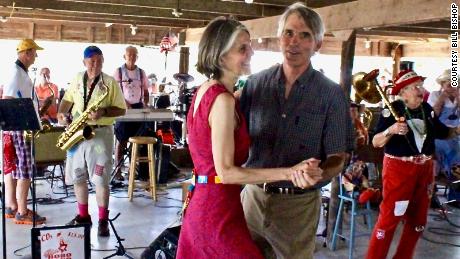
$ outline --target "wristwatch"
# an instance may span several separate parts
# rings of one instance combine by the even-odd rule
[[[383,132],[384,137],[387,137],[392,135],[390,132],[388,128]]]

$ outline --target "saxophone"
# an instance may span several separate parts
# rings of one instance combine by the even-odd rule
[[[101,78],[102,84],[106,90],[101,96],[97,98],[95,102],[90,106],[75,120],[67,127],[66,131],[59,136],[58,141],[56,146],[62,150],[66,151],[82,141],[92,139],[95,135],[95,133],[90,125],[87,125],[88,116],[93,112],[98,110],[102,102],[105,100],[109,93],[109,88],[105,84],[101,74]]]

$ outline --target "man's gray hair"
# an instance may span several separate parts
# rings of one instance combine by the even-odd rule
[[[295,13],[299,15],[303,19],[305,23],[312,31],[314,35],[315,42],[322,42],[325,30],[324,24],[319,14],[313,10],[304,5],[303,3],[297,2],[287,7],[285,11],[281,16],[279,21],[277,34],[279,38],[283,31],[287,20],[290,15]]]

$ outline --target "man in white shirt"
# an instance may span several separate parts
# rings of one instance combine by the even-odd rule
[[[44,224],[47,218],[35,214],[27,208],[27,198],[33,172],[33,157],[31,151],[31,144],[24,139],[23,131],[12,131],[11,133],[17,159],[17,168],[10,174],[5,175],[6,198],[5,213],[7,218],[14,218],[15,224],[33,224],[34,216],[36,224]],[[37,50],[43,50],[31,39],[22,39],[16,48],[18,57],[15,63],[12,74],[10,74],[4,87],[3,94],[3,99],[24,98],[32,98],[33,84],[28,74],[28,68],[34,63],[37,56]],[[35,95],[33,100],[36,111],[38,112],[38,102]]]

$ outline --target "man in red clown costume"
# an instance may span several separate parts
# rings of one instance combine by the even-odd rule
[[[385,156],[383,162],[383,200],[380,206],[380,213],[372,234],[367,255],[368,259],[382,259],[386,258],[396,228],[400,221],[404,218],[404,229],[394,258],[408,259],[413,257],[416,244],[426,225],[428,209],[433,188],[433,163],[432,159],[435,149],[434,138],[448,138],[460,133],[460,128],[449,129],[441,123],[430,105],[423,101],[423,78],[410,70],[406,70],[399,73],[394,82],[393,95],[398,95],[398,100],[391,103],[392,108],[397,120],[387,108],[383,110],[376,128],[377,133],[374,137],[372,142],[375,147],[384,147]]]

